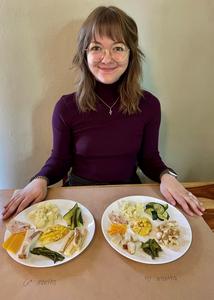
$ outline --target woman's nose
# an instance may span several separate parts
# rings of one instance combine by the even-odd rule
[[[110,50],[106,49],[105,48],[104,54],[102,60],[102,62],[107,63],[112,61],[112,58]]]

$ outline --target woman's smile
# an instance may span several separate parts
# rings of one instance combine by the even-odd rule
[[[116,82],[126,70],[129,62],[129,58],[128,54],[124,61],[123,61],[119,63],[112,58],[110,53],[107,50],[99,62],[93,61],[93,57],[87,56],[87,60],[89,69],[96,79],[97,80],[105,84],[110,84]],[[101,37],[100,36],[96,36],[96,42],[104,48],[107,49],[111,49],[115,43],[116,42],[111,39],[110,38],[105,36]]]
[[[118,67],[117,66],[115,67],[108,67],[98,66],[98,69],[103,72],[106,73],[110,73],[115,71],[115,69],[116,71]]]

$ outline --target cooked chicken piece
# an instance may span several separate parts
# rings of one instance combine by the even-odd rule
[[[128,242],[127,245],[127,249],[130,254],[134,254],[136,250],[136,247],[134,242]]]
[[[35,244],[37,241],[39,237],[42,232],[43,231],[36,231],[33,229],[28,229],[26,233],[25,238],[22,245],[21,249],[18,255],[19,258],[22,259],[27,259],[29,255],[29,253],[31,249]]]
[[[126,219],[121,215],[114,212],[111,212],[111,214],[109,214],[109,218],[112,223],[126,224],[128,223]]]
[[[31,228],[31,225],[28,223],[23,222],[12,219],[7,225],[7,229],[12,233],[16,233],[26,231]]]
[[[70,243],[67,244],[67,246],[63,252],[66,256],[68,256],[72,255],[75,251],[80,250],[85,239],[87,234],[87,230],[84,228],[75,228],[74,230],[74,234],[73,239],[71,239]]]
[[[74,238],[74,230],[70,230],[66,237],[66,238],[65,242],[60,250],[61,253],[64,253],[69,244],[71,243]]]
[[[111,238],[112,242],[118,245],[122,242],[122,238],[121,234],[118,233],[114,235],[113,234]]]

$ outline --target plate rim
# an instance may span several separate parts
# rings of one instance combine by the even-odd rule
[[[30,211],[38,205],[45,202],[62,201],[77,203],[80,207],[84,208],[89,215],[91,219],[92,223],[92,228],[90,233],[91,235],[90,239],[87,243],[79,252],[75,253],[70,257],[65,256],[65,260],[54,263],[51,259],[50,261],[52,265],[37,265],[26,263],[27,262],[16,257],[17,253],[15,254],[14,254],[7,250],[6,251],[9,257],[10,257],[17,263],[31,268],[45,268],[56,267],[63,264],[67,263],[75,258],[85,251],[91,243],[94,237],[96,228],[96,225],[94,217],[90,210],[84,205],[78,201],[77,201],[70,199],[58,198],[54,198],[52,199],[48,199],[34,204],[29,206],[26,208],[13,218],[10,220],[15,219],[28,210]],[[3,243],[6,239],[6,238],[10,232],[6,227],[4,234]],[[32,224],[31,221],[30,224]]]
[[[165,201],[165,200],[150,196],[142,195],[131,195],[123,197],[117,199],[108,205],[105,209],[102,215],[101,222],[101,227],[103,235],[105,239],[111,247],[112,248],[118,253],[124,257],[133,261],[144,264],[157,265],[170,263],[175,261],[179,259],[189,250],[192,243],[192,229],[186,217],[181,211],[169,203]],[[107,210],[112,206],[117,204],[119,202],[124,201],[128,201],[129,198],[135,198],[133,197],[142,198],[147,198],[149,202],[150,201],[154,202],[154,200],[160,202],[166,203],[170,206],[169,207],[176,211],[176,213],[183,217],[188,227],[190,235],[188,236],[189,238],[188,245],[183,253],[179,256],[174,259],[167,261],[160,261],[156,260],[148,261],[143,261],[137,257],[127,253],[127,255],[118,249],[118,248],[114,243],[110,241],[110,239],[105,231],[104,226],[104,222],[105,214],[107,214]]]

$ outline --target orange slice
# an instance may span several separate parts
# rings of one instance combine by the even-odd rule
[[[26,232],[20,232],[12,234],[9,237],[2,245],[4,249],[13,253],[17,253],[21,246],[23,242]]]
[[[113,223],[108,230],[108,233],[111,235],[118,234],[118,233],[123,235],[123,233],[124,235],[127,229],[127,225],[125,224]]]
[[[12,242],[14,238],[14,234],[11,234],[4,242],[2,245],[2,247],[6,250],[7,250],[7,246],[8,247],[11,242],[12,244]]]

